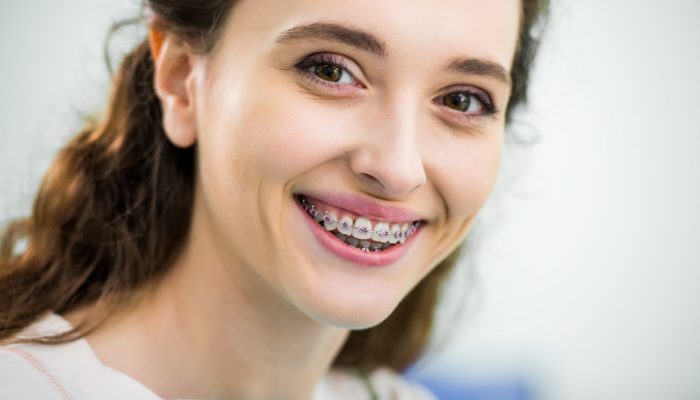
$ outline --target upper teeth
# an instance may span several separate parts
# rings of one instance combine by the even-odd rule
[[[378,242],[385,243],[389,241],[390,237],[390,227],[388,223],[384,222],[379,222],[374,226],[374,230],[372,234],[372,240]]]
[[[344,216],[339,220],[337,229],[343,234],[348,236],[352,235],[353,231],[353,226],[354,224],[352,218],[348,216]]]
[[[335,230],[338,226],[338,219],[337,214],[333,211],[328,211],[330,212],[326,212],[322,219],[323,219],[324,225],[325,228],[330,231]]]
[[[352,236],[356,238],[363,240],[371,239],[372,233],[372,224],[370,220],[364,217],[360,217],[355,220]]]
[[[301,202],[304,207],[315,220],[322,222],[325,228],[329,231],[337,230],[344,235],[353,237],[359,240],[372,240],[376,242],[393,244],[398,243],[403,244],[417,229],[418,223],[399,223],[377,222],[373,225],[371,220],[366,217],[358,217],[354,219],[349,215],[343,215],[339,217],[337,212],[333,210],[327,211],[322,211],[302,197]]]

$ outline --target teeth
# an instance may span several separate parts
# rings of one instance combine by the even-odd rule
[[[304,209],[329,232],[333,232],[338,239],[352,246],[360,248],[366,251],[380,251],[398,243],[402,244],[418,230],[418,223],[405,223],[401,224],[395,223],[391,224],[387,222],[378,222],[373,226],[372,222],[369,218],[363,217],[359,217],[355,220],[350,215],[345,215],[339,219],[336,211],[326,211],[319,209],[312,203],[303,197],[299,200]]]
[[[336,237],[341,241],[344,242],[346,242],[346,237],[343,235],[339,233],[336,233],[335,236]]]
[[[360,217],[355,221],[354,228],[351,234],[356,238],[362,240],[366,240],[372,238],[372,224],[370,220],[364,217]]]
[[[352,218],[348,216],[345,216],[340,219],[338,223],[337,230],[341,233],[348,236],[352,235],[354,222]]]
[[[337,214],[333,211],[329,211],[331,212],[326,212],[322,219],[326,230],[331,231],[335,230],[338,226],[338,221]]]
[[[308,211],[311,216],[318,221],[319,215],[320,214],[318,210],[315,207],[315,205],[311,204]]]
[[[392,224],[390,228],[390,234],[389,243],[394,244],[398,242],[399,242],[401,234],[401,226],[398,224]]]
[[[411,237],[417,231],[419,224],[420,223],[415,223],[411,225],[408,232],[408,237]]]
[[[401,226],[401,236],[399,240],[399,241],[402,245],[406,240],[408,236],[408,233],[410,228],[410,224],[406,223]]]
[[[385,222],[378,222],[374,227],[374,231],[372,234],[372,240],[376,242],[385,243],[389,241],[390,235],[390,231],[389,224]]]

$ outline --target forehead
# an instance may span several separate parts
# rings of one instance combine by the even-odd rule
[[[242,0],[236,5],[228,21],[226,37],[248,46],[274,46],[280,34],[295,27],[316,23],[338,23],[368,32],[380,40],[386,49],[386,59],[404,62],[418,59],[438,63],[457,56],[477,57],[494,61],[509,69],[515,49],[518,33],[520,10],[520,0],[302,0]]]

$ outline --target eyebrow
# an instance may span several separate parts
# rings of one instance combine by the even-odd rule
[[[298,26],[287,30],[281,33],[277,40],[278,43],[284,43],[294,41],[319,38],[343,43],[382,58],[386,57],[386,45],[371,33],[358,29],[332,23],[325,23],[317,22],[311,24]]]
[[[302,40],[315,39],[322,39],[339,42],[353,47],[381,58],[387,58],[387,47],[384,41],[367,31],[334,23],[315,22],[310,24],[297,26],[282,32],[277,39],[277,43],[288,43]],[[486,76],[497,79],[510,87],[511,83],[508,71],[502,66],[495,62],[481,59],[465,57],[459,57],[448,63],[445,69],[464,74]]]
[[[464,73],[470,75],[475,75],[488,76],[496,79],[504,83],[509,86],[511,86],[511,80],[509,74],[505,68],[496,62],[486,60],[471,58],[457,58],[448,64],[447,69],[457,72]]]

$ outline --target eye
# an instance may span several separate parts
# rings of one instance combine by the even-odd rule
[[[348,72],[343,68],[339,66],[332,64],[316,64],[310,68],[312,73],[316,76],[322,79],[330,82],[351,84],[353,83],[352,78]]]
[[[343,57],[337,55],[326,53],[316,53],[305,58],[294,66],[302,75],[305,78],[313,84],[326,86],[339,91],[344,86],[355,86],[364,87],[357,80],[349,70],[347,63]]]
[[[475,96],[461,92],[457,92],[455,93],[451,93],[443,97],[443,104],[449,107],[462,112],[477,113],[481,113],[484,107],[478,99],[475,99]]]
[[[438,98],[436,102],[458,112],[467,117],[493,116],[497,112],[496,107],[488,94],[476,88],[471,88],[449,93]]]

